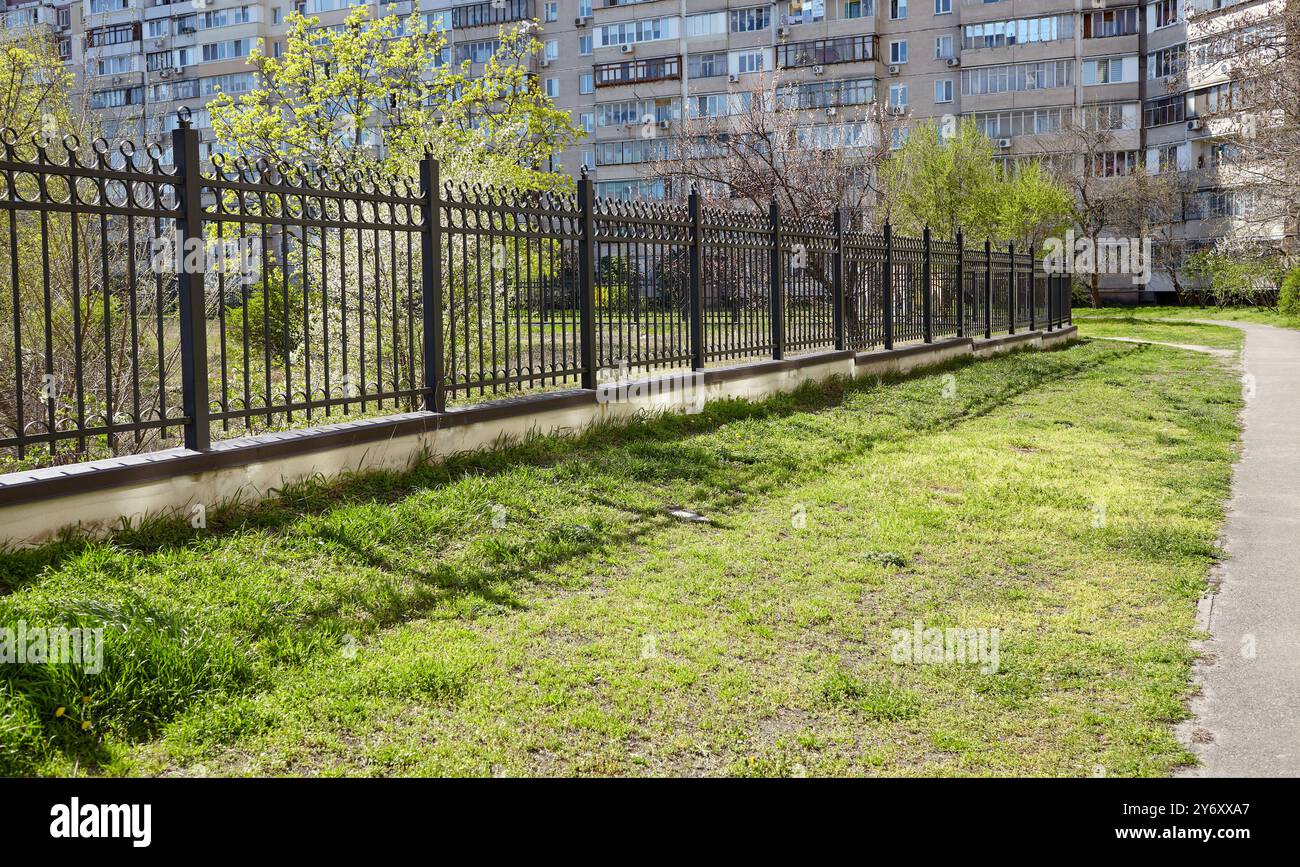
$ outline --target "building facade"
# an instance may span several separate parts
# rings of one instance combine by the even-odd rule
[[[1188,179],[1187,212],[1178,240],[1190,248],[1210,242],[1239,203],[1222,187],[1225,150],[1197,116],[1221,95],[1203,25],[1186,23],[1192,4],[1223,6],[1204,18],[1225,17],[1259,5],[1262,0],[1146,0],[786,0],[757,4],[748,0],[401,0],[369,4],[373,15],[419,15],[448,36],[448,59],[478,64],[492,52],[500,25],[536,19],[544,51],[531,62],[545,90],[588,134],[555,168],[570,172],[589,165],[601,196],[627,198],[668,196],[661,182],[646,179],[644,167],[684,118],[726,116],[759,75],[778,70],[812,126],[834,124],[838,110],[880,101],[900,108],[913,118],[973,117],[1008,161],[1050,156],[1080,162],[1078,154],[1053,153],[1053,134],[1069,123],[1101,125],[1113,131],[1111,148],[1077,167],[1102,178],[1134,171],[1181,172]],[[190,106],[209,154],[213,145],[204,106],[219,90],[236,96],[253,85],[245,58],[259,39],[272,54],[282,51],[288,13],[294,9],[335,27],[353,7],[347,0],[27,0],[6,6],[5,28],[48,27],[110,134],[161,136],[174,126],[178,107]],[[1159,276],[1146,292],[1162,289]]]

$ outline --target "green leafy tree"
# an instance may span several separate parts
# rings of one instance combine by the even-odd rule
[[[1056,182],[1039,162],[1027,162],[998,183],[997,237],[1017,239],[1031,245],[1036,250],[1041,249],[1046,238],[1059,234],[1069,225],[1072,202],[1068,191]]]
[[[904,234],[918,235],[927,224],[936,237],[952,239],[960,228],[969,240],[998,236],[999,195],[1002,185],[992,143],[979,129],[974,120],[967,118],[953,130],[936,121],[921,121],[912,127],[902,145],[883,167],[883,182],[890,221],[895,230]]]
[[[444,60],[446,41],[438,32],[426,29],[418,14],[402,19],[392,14],[372,21],[365,6],[355,8],[339,29],[321,31],[318,19],[290,13],[282,56],[269,56],[259,44],[247,59],[255,74],[255,87],[237,99],[223,92],[208,105],[215,135],[233,155],[347,172],[368,171],[410,176],[425,151],[440,159],[443,178],[537,190],[569,189],[572,180],[547,170],[551,159],[582,135],[567,112],[556,108],[527,69],[526,59],[541,49],[532,23],[500,32],[500,46],[476,77],[470,77],[468,60],[458,67]]]

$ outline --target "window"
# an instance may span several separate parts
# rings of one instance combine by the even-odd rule
[[[455,48],[457,65],[467,60],[473,63],[484,63],[500,48],[499,40],[491,39],[457,44]]]
[[[545,81],[545,93],[547,97],[554,99],[559,97],[559,82],[557,78],[547,78]]]
[[[961,73],[961,95],[972,95],[1042,89],[1068,86],[1072,84],[1072,62],[1066,60],[1016,64],[998,65],[963,69]]]
[[[554,60],[558,58],[559,54],[559,45],[557,40],[547,40],[544,45],[544,57],[548,60]]]
[[[656,18],[601,26],[598,32],[600,38],[598,44],[604,47],[675,38],[677,34],[676,18]]]
[[[1087,59],[1082,61],[1081,83],[1086,86],[1136,81],[1137,60],[1135,55],[1128,57],[1118,57]]]
[[[1181,93],[1152,100],[1145,103],[1143,111],[1143,122],[1145,126],[1150,127],[1174,123],[1182,123],[1186,118],[1185,114],[1186,100]]]
[[[131,55],[118,55],[100,59],[95,64],[97,74],[102,76],[107,75],[114,75],[126,73],[131,71]]]
[[[689,116],[693,118],[705,117],[716,118],[744,112],[749,109],[751,94],[747,92],[738,93],[722,93],[704,94],[690,97],[687,102]]]
[[[935,0],[934,5],[934,15],[950,14],[952,11],[952,0]]]
[[[821,22],[825,17],[825,3],[821,0],[788,0],[788,11],[785,17],[785,23],[791,25]]]
[[[731,32],[752,32],[764,30],[770,28],[770,6],[762,6],[731,10],[730,26]]]
[[[715,35],[726,33],[728,25],[726,12],[711,12],[691,15],[686,16],[686,33],[688,37]]]
[[[209,62],[240,58],[246,56],[251,46],[251,39],[236,39],[215,43],[206,44],[201,47],[201,56],[202,62]]]
[[[694,54],[688,55],[688,73],[690,78],[706,78],[725,74],[727,70],[727,54],[719,52]]]
[[[907,85],[902,83],[896,83],[889,86],[888,99],[888,103],[891,107],[900,108],[904,108],[908,105]]]
[[[1180,74],[1184,68],[1185,64],[1186,48],[1185,43],[1150,52],[1147,57],[1147,79],[1150,80]]]
[[[592,17],[593,12],[592,11],[593,5],[592,0],[579,0],[578,9],[578,16],[588,18]]]
[[[273,7],[272,12],[272,22],[274,25],[278,25],[282,23],[282,7]]]
[[[739,75],[762,72],[765,66],[764,59],[764,51],[745,51],[735,55],[734,72]]]
[[[129,8],[129,0],[91,0],[90,5],[90,10],[92,14],[102,14],[107,12],[124,10]]]
[[[594,92],[594,77],[593,73],[581,73],[579,77],[579,94],[590,94]]]
[[[584,132],[589,133],[594,132],[595,126],[595,112],[583,112],[580,116],[580,125]]]
[[[597,126],[602,127],[625,125],[640,125],[646,122],[657,122],[675,120],[680,117],[680,105],[678,99],[666,98],[641,100],[628,100],[596,104],[596,118]]]
[[[1123,9],[1084,12],[1082,17],[1083,25],[1083,39],[1102,38],[1138,34],[1138,10],[1136,6]]]
[[[173,55],[171,51],[161,51],[159,52],[153,52],[146,55],[146,69],[152,72],[171,68],[173,60]]]
[[[891,40],[889,44],[889,62],[892,64],[901,64],[907,62],[907,40]]]
[[[1136,104],[1112,103],[1102,103],[1084,106],[1082,110],[1082,122],[1085,129],[1100,130],[1119,130],[1136,128],[1137,117]],[[1131,119],[1125,117],[1126,107]]]
[[[867,17],[872,17],[874,14],[874,5],[872,0],[847,0],[843,6],[843,13],[841,17],[845,19],[855,19]]]
[[[544,22],[550,23],[558,21],[558,2],[546,2],[544,5]]]
[[[864,78],[838,81],[807,83],[783,87],[779,95],[783,105],[788,108],[795,109],[826,108],[831,107],[869,104],[875,100],[873,79]]]
[[[953,37],[950,35],[936,37],[935,42],[935,59],[949,59],[953,57]]]
[[[993,139],[1055,132],[1061,129],[1066,119],[1070,117],[1070,109],[1062,107],[1051,107],[1034,109],[1016,109],[993,112],[975,113],[974,119],[977,126],[986,136]]]
[[[967,49],[978,49],[1023,44],[1049,42],[1073,38],[1073,17],[1069,15],[1054,15],[1050,16],[995,21],[965,25],[962,31],[962,48]]]
[[[146,27],[146,33],[148,38],[162,38],[168,36],[170,20],[165,18],[148,21]]]
[[[953,81],[950,79],[940,79],[935,81],[935,94],[934,101],[937,103],[949,103],[953,101]]]
[[[1137,151],[1116,151],[1095,154],[1091,168],[1091,175],[1095,177],[1113,177],[1129,175],[1137,168]]]
[[[1176,143],[1151,149],[1149,163],[1154,169],[1156,173],[1162,173],[1179,170],[1179,147]]]
[[[86,35],[86,42],[88,47],[99,47],[125,44],[136,41],[138,37],[137,25],[125,24],[96,29],[88,31]]]
[[[907,5],[906,0],[890,0],[889,13],[890,20],[899,20],[906,19],[907,15]]]
[[[1152,10],[1149,14],[1153,20],[1154,30],[1177,23],[1179,19],[1178,0],[1158,0],[1147,8]]]
[[[579,53],[583,56],[590,56],[593,52],[593,37],[589,34],[584,34],[579,37]]]

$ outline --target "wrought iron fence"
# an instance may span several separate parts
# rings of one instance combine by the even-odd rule
[[[826,351],[888,349],[902,343],[1060,326],[1070,318],[1065,279],[1043,273],[1030,250],[964,243],[870,231],[841,210],[817,220],[706,208],[693,193],[685,204],[599,200],[585,175],[569,196],[443,182],[433,159],[422,161],[418,178],[347,177],[217,157],[201,166],[196,132],[184,125],[174,132],[169,162],[157,146],[22,142],[6,131],[0,141],[0,471],[147,451],[177,445],[204,450],[216,439],[404,410],[444,411],[449,403],[554,388],[596,388],[600,376],[691,369]]]

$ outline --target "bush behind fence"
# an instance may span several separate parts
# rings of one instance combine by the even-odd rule
[[[601,375],[693,369],[841,349],[863,351],[911,342],[1060,326],[1069,316],[1068,287],[1014,246],[906,238],[866,230],[842,210],[814,220],[704,207],[693,193],[685,204],[599,200],[586,176],[572,196],[469,186],[439,179],[436,161],[423,160],[418,178],[349,177],[221,158],[200,165],[197,132],[184,126],[173,133],[170,163],[156,146],[21,142],[6,130],[0,141],[0,471],[181,446],[206,449],[214,439],[397,411],[446,409],[447,404],[522,392],[595,386]]]

